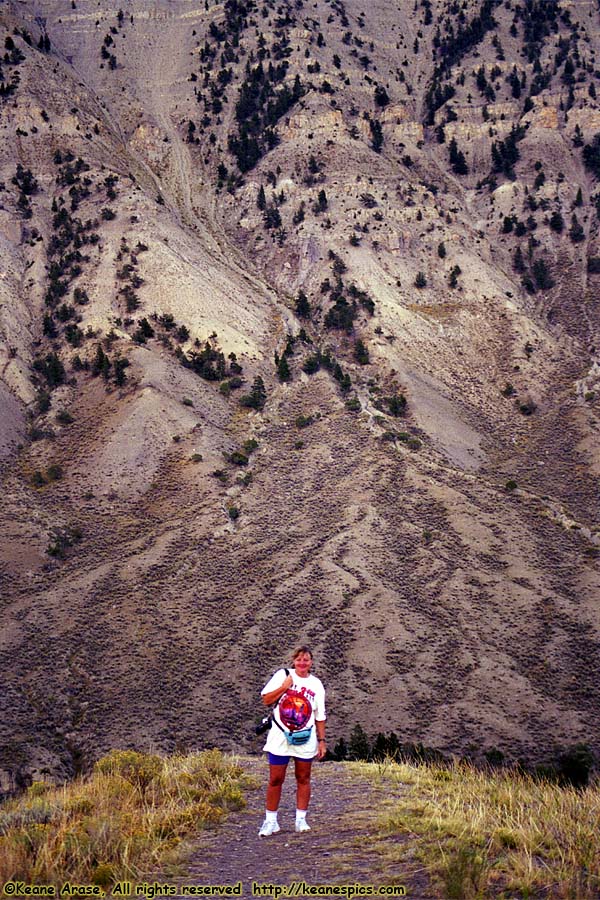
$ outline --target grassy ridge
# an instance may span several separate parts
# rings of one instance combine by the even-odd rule
[[[600,783],[581,790],[538,780],[514,770],[482,771],[465,764],[444,767],[427,764],[386,763],[353,763],[364,775],[384,782],[388,798],[379,818],[381,834],[399,833],[407,836],[416,856],[427,871],[443,897],[448,899],[538,897],[589,899],[600,896]],[[405,845],[397,848],[399,867],[407,851]]]
[[[228,809],[241,808],[245,803],[242,792],[245,781],[241,767],[215,749],[185,756],[163,757],[131,751],[114,751],[97,762],[92,775],[59,788],[36,781],[23,796],[0,806],[0,882],[16,880],[32,883],[60,884],[66,880],[78,883],[96,883],[107,889],[116,881],[136,878],[160,864],[164,866],[181,855],[183,837],[221,820]]]
[[[382,786],[385,799],[378,810],[366,792],[364,809],[356,809],[358,822],[365,815],[371,824],[376,809],[380,840],[374,840],[376,850],[385,856],[386,868],[405,873],[415,862],[426,871],[434,894],[445,900],[471,900],[475,898],[568,898],[590,900],[600,895],[600,783],[579,790],[536,779],[515,770],[482,771],[463,763],[452,765],[384,762],[380,763],[348,763],[348,767]],[[129,751],[114,751],[98,762],[92,775],[59,788],[35,782],[23,796],[0,806],[0,882],[15,880],[36,884],[95,883],[108,890],[118,880],[137,880],[159,870],[164,875],[184,857],[185,839],[206,826],[220,822],[229,810],[244,806],[243,788],[252,784],[239,764],[215,750],[166,758]],[[352,865],[352,848],[340,846],[341,862]],[[357,826],[357,840],[364,840],[363,826]],[[400,841],[389,841],[390,835],[402,836]],[[327,828],[335,828],[333,817]]]

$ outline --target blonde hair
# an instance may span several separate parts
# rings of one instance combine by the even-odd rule
[[[302,654],[306,653],[310,655],[312,661],[313,657],[312,651],[307,645],[301,645],[296,647],[293,651],[291,655],[291,659],[293,663],[297,657]]]

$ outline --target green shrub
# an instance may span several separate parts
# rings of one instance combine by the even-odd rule
[[[558,762],[558,768],[560,779],[563,783],[571,785],[578,788],[584,788],[589,782],[589,777],[595,762],[595,755],[587,744],[580,743],[564,751],[560,756]]]
[[[402,394],[395,394],[385,399],[386,401],[390,415],[397,417],[404,415],[406,409],[407,403],[406,397]]]
[[[363,760],[368,761],[371,757],[371,746],[368,738],[364,730],[360,724],[356,723],[350,735],[347,754],[350,760]]]
[[[159,756],[131,750],[113,750],[109,754],[97,761],[94,767],[95,772],[110,775],[117,775],[144,792],[152,782],[162,774],[164,767],[164,762]]]
[[[264,382],[261,376],[255,376],[250,394],[244,395],[240,398],[240,404],[245,407],[252,408],[259,410],[263,410],[267,397]]]
[[[51,397],[49,392],[44,390],[39,390],[36,396],[37,408],[39,414],[43,414],[49,410],[51,405]]]
[[[41,487],[47,484],[46,480],[44,476],[40,470],[35,470],[31,477],[31,484],[35,487]]]
[[[596,274],[600,273],[600,257],[596,256],[592,256],[588,258],[587,265],[587,269],[590,274]]]
[[[27,796],[32,797],[37,797],[42,796],[49,791],[53,789],[53,785],[43,781],[35,781],[27,788]]]
[[[65,551],[81,540],[83,532],[78,526],[74,527],[56,528],[52,529],[51,539],[46,551],[51,556],[61,559],[65,557]]]
[[[537,408],[535,402],[530,398],[528,398],[522,402],[518,404],[519,411],[524,415],[529,416],[533,414]]]
[[[369,353],[367,348],[364,343],[361,339],[357,339],[354,346],[354,356],[357,362],[361,365],[367,365],[369,362]]]
[[[446,890],[445,896],[450,900],[463,900],[467,897],[481,896],[480,887],[484,880],[486,870],[489,866],[485,849],[465,843],[459,845],[448,857],[444,874]]]
[[[102,887],[105,891],[109,890],[117,880],[115,867],[108,863],[99,863],[92,872],[90,878],[90,883]]]
[[[309,355],[304,361],[302,365],[302,370],[307,374],[314,374],[319,370],[320,366],[320,358],[316,355]]]
[[[282,383],[291,381],[292,377],[288,362],[285,353],[279,360],[277,367],[277,374],[279,379]]]
[[[208,802],[213,805],[221,808],[225,810],[238,810],[244,808],[246,804],[244,797],[239,785],[228,783],[224,783],[209,795]]]

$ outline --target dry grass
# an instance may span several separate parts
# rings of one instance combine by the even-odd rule
[[[390,764],[356,764],[361,773],[383,782],[389,792],[389,799],[379,821],[381,833],[401,833],[412,838],[415,852],[444,898],[533,897],[571,898],[578,900],[598,898],[600,889],[600,787],[598,783],[583,790],[562,787],[512,771],[483,772],[464,764],[443,768],[433,765]]]
[[[91,776],[57,788],[42,782],[35,782],[24,796],[0,806],[0,882],[18,880],[30,883],[62,884],[66,879],[79,883],[95,883],[108,887],[118,880],[138,877],[160,863],[171,862],[181,855],[184,837],[221,820],[228,810],[242,807],[245,803],[242,792],[245,781],[241,767],[215,749],[185,756],[162,757],[130,751],[114,751],[97,763]]]
[[[435,304],[429,304],[425,303],[419,304],[406,304],[406,308],[419,314],[438,321],[448,321],[454,319],[457,313],[464,309],[464,304],[449,302]]]

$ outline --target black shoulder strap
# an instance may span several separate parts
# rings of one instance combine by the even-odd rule
[[[273,723],[287,736],[290,732],[289,732],[285,729],[279,724],[273,714],[272,719]]]
[[[279,723],[276,720],[274,716],[274,712],[279,703],[279,699],[274,705],[271,712],[271,717],[272,719],[279,728],[286,733]],[[290,673],[289,669],[284,667],[284,671],[285,671],[287,677]]]
[[[278,702],[273,705],[270,711],[268,718],[269,720],[277,725],[284,734],[288,734],[276,720],[274,715],[276,706],[278,705]],[[286,678],[290,673],[289,668],[283,667],[286,674]]]

